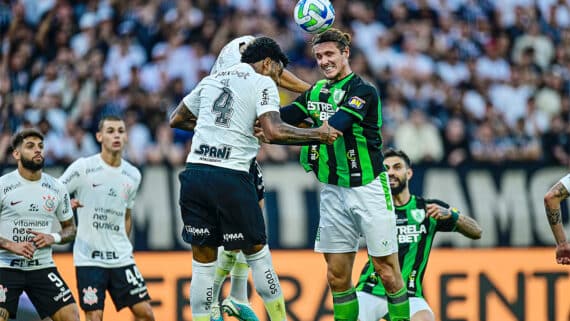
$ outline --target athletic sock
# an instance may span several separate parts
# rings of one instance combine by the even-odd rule
[[[213,300],[212,295],[213,291],[212,287],[215,270],[215,262],[207,263],[201,263],[194,260],[192,262],[192,278],[190,288],[190,304],[192,311],[192,319],[195,321],[210,321],[210,311]]]
[[[407,294],[407,289],[405,286],[394,294],[387,293],[388,309],[391,321],[410,321],[410,311],[409,300]]]
[[[333,299],[333,303],[334,321],[355,321],[358,319],[359,309],[357,297],[355,288],[353,287],[345,291],[339,292],[332,292]]]
[[[236,261],[236,257],[237,253],[230,251],[225,251],[220,248],[218,251],[218,258],[216,262],[216,266],[214,278],[213,283],[213,302],[215,303],[219,301],[219,297],[221,289],[223,283],[230,271],[233,267]]]
[[[247,286],[249,270],[249,266],[246,261],[244,254],[241,252],[237,255],[235,263],[231,271],[231,283],[230,296],[239,301],[244,303],[249,301],[248,297]]]
[[[281,289],[278,277],[273,267],[271,256],[268,246],[266,244],[263,249],[256,253],[251,255],[245,255],[245,257],[252,270],[253,279],[256,290],[263,300],[267,311],[270,317],[271,321],[281,321],[286,320],[286,313],[284,299]]]

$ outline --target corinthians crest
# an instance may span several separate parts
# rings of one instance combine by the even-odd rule
[[[90,305],[96,304],[98,301],[97,292],[97,288],[93,288],[90,286],[89,285],[87,289],[82,289],[83,294],[84,292],[83,299],[82,297],[84,303]]]
[[[414,209],[410,211],[410,213],[413,219],[418,223],[424,222],[423,221],[425,217],[425,210],[423,209]]]
[[[55,209],[56,205],[55,204],[56,198],[55,196],[47,195],[48,196],[43,196],[43,198],[45,201],[43,207],[46,211],[51,212]]]

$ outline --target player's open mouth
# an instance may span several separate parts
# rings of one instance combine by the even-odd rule
[[[115,147],[120,147],[121,145],[121,143],[119,142],[113,142],[112,146]]]

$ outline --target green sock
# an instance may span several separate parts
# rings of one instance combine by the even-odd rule
[[[353,287],[348,290],[341,292],[332,292],[333,300],[334,321],[356,321],[358,318],[359,308],[355,288]]]
[[[390,319],[393,321],[410,321],[410,309],[409,302],[407,294],[407,289],[408,288],[404,287],[394,294],[387,293],[388,308]]]
[[[283,295],[281,295],[281,296],[274,300],[270,302],[264,302],[265,307],[267,312],[269,315],[271,321],[283,321],[287,320],[286,313],[285,304]]]

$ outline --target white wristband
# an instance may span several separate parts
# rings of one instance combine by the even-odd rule
[[[55,244],[59,244],[61,242],[62,238],[60,233],[50,233],[50,235],[54,238],[54,242]]]

